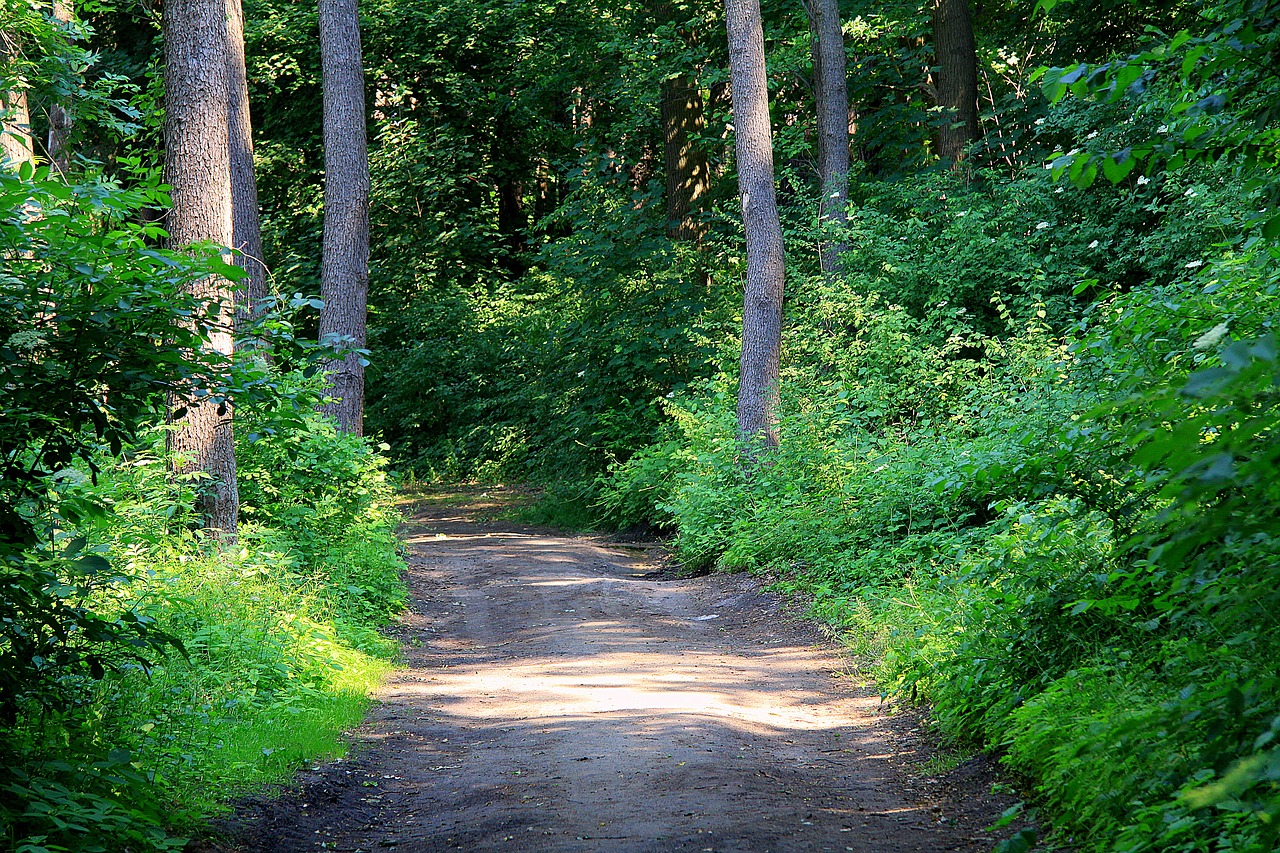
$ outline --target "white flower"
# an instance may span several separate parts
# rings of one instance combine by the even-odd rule
[[[1136,184],[1139,186],[1145,185],[1151,183],[1151,181],[1148,177],[1144,176],[1139,176],[1136,181]]]
[[[1195,349],[1202,350],[1208,349],[1217,345],[1226,335],[1228,331],[1228,323],[1222,322],[1203,334],[1194,341],[1193,346]]]
[[[1037,118],[1034,122],[1034,126],[1042,126],[1045,122],[1045,118]]]
[[[1195,269],[1203,265],[1203,261],[1199,260],[1194,260],[1184,265],[1184,268],[1189,269]]]
[[[1198,196],[1198,194],[1194,188],[1189,188],[1184,192],[1184,196],[1188,198],[1194,198]]]
[[[1169,129],[1168,125],[1162,125],[1157,128],[1157,133],[1168,133]]]
[[[585,370],[581,371],[579,371],[576,375],[578,376],[577,377],[581,378],[585,376]]]
[[[1042,221],[1036,225],[1036,230],[1044,230],[1050,228],[1050,223],[1046,221]]]
[[[1089,249],[1097,249],[1100,244],[1100,240],[1094,239],[1088,246]]]
[[[1098,135],[1098,131],[1093,131],[1086,136],[1086,140],[1090,140],[1096,138]]]

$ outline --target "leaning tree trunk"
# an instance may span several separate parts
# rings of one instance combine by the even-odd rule
[[[48,120],[47,149],[51,170],[64,178],[68,177],[69,165],[69,153],[68,146],[72,123],[72,119],[68,103],[57,102],[49,109]],[[52,9],[54,18],[62,27],[69,27],[73,18],[73,9],[70,0],[53,0]]]
[[[698,243],[705,237],[707,226],[696,214],[697,203],[710,187],[710,173],[707,155],[695,140],[702,134],[705,124],[705,106],[701,90],[687,75],[680,74],[663,81],[661,97],[661,115],[664,132],[664,170],[666,174],[666,191],[667,233],[673,240]]]
[[[725,0],[732,92],[735,147],[746,239],[747,275],[744,298],[741,367],[737,413],[739,437],[746,461],[751,462],[762,449],[778,445],[777,414],[779,391],[781,330],[785,269],[783,243],[774,184],[772,141],[762,26],[759,0]]]
[[[361,354],[354,351],[365,346],[369,247],[369,182],[362,59],[356,0],[318,0],[322,67],[325,178],[322,262],[322,296],[324,303],[320,319],[321,340],[337,340],[349,351],[328,366],[334,401],[321,409],[335,417],[341,431],[361,436],[363,425],[364,371]]]
[[[939,71],[937,84],[938,102],[944,113],[945,122],[939,130],[938,149],[941,158],[957,165],[963,159],[969,146],[979,136],[976,43],[968,0],[936,0],[933,16],[935,55]]]
[[[847,63],[837,0],[809,0],[814,66],[814,86],[818,132],[818,158],[821,183],[820,222],[839,234],[846,222],[849,186],[849,106],[847,88]],[[828,275],[836,273],[839,256],[848,248],[841,238],[828,240],[825,228],[819,250],[822,271]]]
[[[237,250],[236,263],[245,270],[246,278],[239,283],[236,318],[238,327],[244,328],[262,308],[268,293],[266,267],[264,263],[257,188],[254,166],[254,151],[249,104],[244,37],[244,15],[241,0],[227,0],[228,58],[228,120],[233,233],[232,246]]]
[[[231,187],[228,142],[228,56],[225,0],[166,0],[162,26],[165,51],[165,144],[164,180],[171,186],[172,208],[165,219],[171,247],[182,248],[205,240],[227,247],[232,241]],[[171,400],[172,409],[186,409],[167,436],[176,474],[203,472],[210,479],[201,485],[199,503],[206,525],[227,541],[235,538],[239,504],[234,443],[230,408],[191,400]],[[227,280],[210,276],[191,285],[196,295],[216,307],[208,341],[213,349],[228,357],[232,354],[234,298]]]
[[[34,160],[27,93],[22,88],[0,93],[0,125],[0,152],[12,168]],[[19,47],[14,33],[0,30],[0,38],[3,42],[4,64],[12,64],[19,54]]]

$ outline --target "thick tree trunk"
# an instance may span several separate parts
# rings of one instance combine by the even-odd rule
[[[837,0],[809,0],[814,66],[814,89],[817,117],[818,159],[821,184],[820,222],[841,234],[847,218],[849,179],[849,106],[847,88],[847,63]],[[829,276],[836,271],[839,257],[847,248],[843,240],[838,237],[820,242],[820,258],[822,271]]]
[[[230,168],[228,145],[228,56],[225,0],[166,0],[163,18],[163,37],[165,48],[165,149],[164,179],[172,188],[172,207],[165,220],[173,248],[182,248],[204,240],[227,246],[232,240]],[[203,472],[211,479],[197,484],[201,490],[200,505],[207,527],[216,530],[225,541],[235,538],[239,502],[231,411],[208,403],[196,406],[194,400],[172,400],[172,407],[187,409],[168,438],[177,474]],[[192,285],[197,295],[220,307],[209,335],[211,347],[230,357],[232,350],[233,298],[226,280],[211,276]]]
[[[49,111],[48,120],[47,150],[51,169],[64,178],[69,174],[69,154],[68,145],[72,123],[71,112],[67,103],[55,103]],[[69,25],[73,18],[73,9],[70,0],[53,0],[52,7],[54,19],[64,26]]]
[[[320,318],[321,340],[341,339],[344,347],[361,349],[365,346],[369,247],[369,176],[362,57],[356,0],[318,0],[322,67],[325,177],[322,264],[322,297],[325,303]],[[340,431],[359,435],[363,433],[364,373],[361,354],[349,350],[343,358],[329,365],[333,401],[322,409],[336,418]]]
[[[0,92],[0,116],[3,120],[0,129],[0,152],[11,167],[17,167],[26,162],[33,162],[34,158],[31,133],[27,94],[24,89],[10,92]],[[3,41],[4,60],[7,64],[13,62],[18,53],[19,47],[13,32],[2,31],[0,37]]]
[[[254,166],[254,151],[248,91],[244,35],[244,16],[241,0],[227,0],[229,103],[228,115],[231,194],[233,213],[233,247],[237,250],[236,263],[244,269],[247,277],[238,284],[237,325],[242,328],[261,310],[268,295],[266,266],[264,262],[257,187]]]
[[[976,43],[968,0],[936,0],[933,17],[935,56],[939,70],[937,84],[938,102],[944,113],[945,122],[939,130],[938,147],[940,157],[955,164],[963,159],[968,147],[979,136]]]
[[[705,125],[705,106],[701,90],[687,75],[682,74],[667,79],[662,83],[661,114],[664,131],[664,168],[666,175],[667,234],[676,241],[700,242],[706,234],[706,225],[696,216],[698,200],[710,189],[710,175],[707,155],[694,140],[703,133]]]
[[[778,445],[777,414],[779,391],[781,327],[785,271],[783,243],[776,199],[767,79],[759,0],[725,0],[732,92],[735,148],[746,238],[747,268],[744,299],[741,368],[737,414],[739,438],[749,462],[760,449]]]

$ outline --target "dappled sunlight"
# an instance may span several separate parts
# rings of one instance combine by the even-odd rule
[[[463,664],[413,681],[392,683],[383,698],[421,697],[457,716],[478,721],[626,713],[669,718],[672,725],[687,715],[711,716],[745,731],[816,730],[839,725],[853,710],[875,706],[874,698],[834,697],[792,690],[780,690],[772,680],[793,656],[799,670],[806,650],[775,650],[768,658],[768,666],[754,667],[749,659],[714,657],[699,663],[699,656],[632,653],[603,653],[584,658],[513,664],[504,662],[472,668]]]

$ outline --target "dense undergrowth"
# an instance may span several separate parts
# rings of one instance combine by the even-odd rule
[[[1107,192],[1157,211],[1137,229],[1106,228],[1082,209],[1086,194],[1055,204],[1056,185],[1038,175],[991,193],[925,179],[909,188],[914,198],[947,198],[947,205],[886,210],[871,199],[852,226],[864,241],[849,252],[841,279],[794,282],[786,338],[781,447],[758,469],[742,468],[729,374],[670,401],[671,435],[614,469],[599,508],[616,522],[653,519],[676,530],[675,546],[686,567],[768,572],[780,588],[813,597],[815,612],[842,627],[886,694],[928,704],[945,738],[993,749],[1030,781],[1058,831],[1049,839],[1097,850],[1270,851],[1277,842],[1280,711],[1276,454],[1278,249],[1238,219],[1244,190],[1228,168],[1205,166]],[[1130,287],[1091,262],[1094,241],[1154,246],[1140,286]],[[993,281],[1022,281],[1022,291],[994,288],[985,317],[945,297]],[[1077,276],[1096,299],[1071,322],[1068,292],[1042,283],[1056,275]],[[945,246],[922,240],[913,253],[894,251],[915,230],[956,229]],[[884,276],[891,268],[894,282],[936,282],[892,304]],[[935,272],[943,255],[972,262],[947,278]],[[956,228],[971,216],[983,226]]]
[[[219,545],[194,531],[192,484],[174,484],[166,474],[161,430],[118,461],[104,460],[96,483],[73,471],[60,478],[61,501],[88,500],[110,509],[100,520],[61,532],[56,545],[70,555],[110,562],[110,575],[79,602],[107,619],[141,620],[168,639],[168,649],[93,675],[62,675],[52,687],[32,684],[2,742],[7,781],[0,789],[5,845],[27,853],[50,850],[182,849],[186,836],[226,809],[231,798],[284,780],[302,763],[342,754],[342,732],[361,720],[371,692],[389,669],[397,647],[376,631],[403,603],[402,563],[392,531],[397,519],[383,461],[365,439],[338,435],[330,423],[313,414],[289,428],[260,414],[243,419],[238,439],[248,518],[234,546]]]
[[[159,230],[139,219],[138,210],[167,203],[155,173],[140,167],[131,188],[93,173],[72,184],[29,166],[0,174],[0,382],[5,393],[0,432],[0,849],[24,852],[178,850],[236,795],[284,780],[302,762],[341,753],[341,733],[361,719],[371,691],[389,669],[396,645],[377,632],[405,600],[392,491],[379,447],[362,438],[341,434],[314,409],[325,396],[312,363],[327,351],[294,336],[294,311],[312,301],[298,297],[264,313],[235,360],[218,359],[203,346],[203,331],[187,320],[209,312],[185,285],[212,272],[235,274],[217,255],[180,255],[152,248]],[[209,407],[234,399],[243,524],[234,543],[212,538],[195,508],[206,477],[176,474],[166,444],[167,395],[200,388]]]

